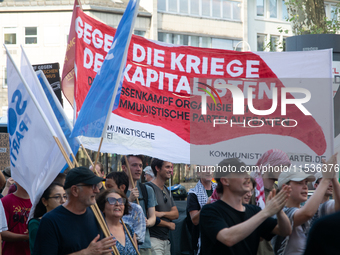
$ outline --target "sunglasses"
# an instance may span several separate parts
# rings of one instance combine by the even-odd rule
[[[122,205],[126,203],[126,199],[124,198],[119,198],[110,197],[106,198],[107,202],[111,205],[114,205],[118,202],[119,205]]]

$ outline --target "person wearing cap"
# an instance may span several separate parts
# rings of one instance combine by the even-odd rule
[[[315,180],[314,175],[305,173],[302,169],[300,171],[292,169],[290,171],[282,172],[279,177],[278,182],[278,188],[280,189],[285,185],[289,185],[292,191],[290,196],[283,211],[287,214],[293,228],[291,236],[283,237],[276,236],[272,239],[272,243],[275,254],[289,254],[298,255],[303,254],[306,244],[306,240],[310,227],[311,220],[317,211],[328,187],[334,176],[334,168],[331,169],[329,165],[336,164],[336,155],[333,155],[327,164],[328,168],[320,182],[318,187],[311,197],[308,200],[308,188],[307,183]],[[304,202],[306,202],[303,207],[299,206]]]
[[[99,192],[98,184],[105,179],[95,175],[90,169],[83,167],[78,167],[70,170],[66,177],[64,188],[68,198],[64,204],[45,214],[40,223],[33,250],[33,255],[74,254],[72,255],[89,254],[111,254],[112,251],[111,246],[115,245],[116,241],[111,237],[104,238],[103,234],[93,212],[89,207],[96,203],[96,196]]]
[[[289,220],[282,210],[289,196],[290,190],[288,186],[284,187],[280,193],[276,194],[274,189],[269,196],[266,207],[262,210],[258,206],[247,204],[242,204],[242,199],[245,194],[250,191],[250,176],[245,172],[246,166],[243,162],[236,158],[230,158],[220,162],[215,172],[215,179],[217,182],[217,192],[221,194],[221,199],[213,203],[205,205],[200,212],[201,254],[247,254],[256,255],[261,237],[269,241],[275,235],[288,236],[291,232],[291,228]],[[270,217],[277,214],[277,220]]]
[[[154,178],[155,177],[153,172],[151,166],[146,166],[148,167],[145,167],[143,171],[144,171],[144,174],[146,182],[149,182],[153,180]]]
[[[199,180],[195,187],[189,190],[187,200],[187,209],[186,207],[187,214],[187,218],[191,220],[188,226],[191,233],[191,241],[193,249],[195,254],[199,254],[200,248],[200,244],[201,242],[199,236],[199,223],[200,211],[204,205],[208,203],[209,199],[214,191],[217,185],[216,183],[212,182],[213,174],[210,170],[208,166],[197,166],[196,169],[197,174],[200,179]]]

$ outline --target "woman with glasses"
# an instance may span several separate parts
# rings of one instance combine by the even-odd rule
[[[34,244],[35,242],[36,236],[40,222],[41,219],[44,214],[52,210],[65,202],[67,197],[64,189],[62,184],[57,183],[52,183],[44,192],[37,205],[35,209],[33,217],[29,222],[28,226],[29,234],[29,242],[31,254],[33,251]]]
[[[97,198],[97,203],[99,208],[103,213],[109,229],[111,234],[117,239],[116,246],[118,250],[120,255],[133,255],[137,254],[126,230],[121,222],[122,216],[129,213],[130,206],[125,194],[117,191],[111,190],[106,190],[99,194]],[[126,223],[126,226],[137,248],[137,243],[136,236],[133,229]]]

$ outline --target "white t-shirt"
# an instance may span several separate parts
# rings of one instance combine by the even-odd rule
[[[0,199],[0,232],[8,230],[6,217],[2,202],[1,201]]]

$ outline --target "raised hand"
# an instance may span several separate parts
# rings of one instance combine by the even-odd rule
[[[267,199],[266,208],[265,206],[264,210],[268,215],[268,217],[270,217],[277,213],[281,211],[284,206],[290,195],[291,190],[290,186],[284,185],[283,186],[283,187],[279,193],[277,194],[276,195],[276,190],[274,189],[271,191]]]

